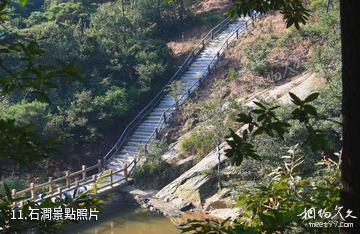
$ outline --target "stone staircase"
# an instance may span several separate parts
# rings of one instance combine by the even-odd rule
[[[141,118],[132,124],[134,126],[125,135],[113,148],[104,159],[104,166],[108,169],[117,170],[132,162],[140,149],[145,146],[150,140],[154,138],[159,130],[166,126],[166,121],[176,109],[176,102],[168,92],[159,98],[154,105],[146,109],[150,109],[143,113]],[[200,49],[192,53],[193,57],[188,61],[186,68],[177,79],[183,83],[184,87],[184,92],[178,97],[178,105],[187,99],[194,90],[199,86],[201,79],[205,79],[209,72],[218,61],[223,53],[231,42],[237,39],[240,33],[244,31],[248,26],[251,19],[247,17],[227,22],[221,29],[217,31],[217,35],[213,35],[214,29],[210,32],[208,41],[204,45],[204,39]]]

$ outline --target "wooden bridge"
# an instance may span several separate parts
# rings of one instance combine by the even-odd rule
[[[26,201],[39,201],[45,198],[61,197],[64,193],[71,193],[76,188],[86,187],[88,189],[95,186],[98,193],[104,192],[112,188],[126,184],[132,172],[136,166],[137,161],[136,157],[139,150],[143,149],[146,151],[148,143],[157,138],[160,130],[166,127],[169,119],[179,106],[195,92],[202,82],[211,72],[215,67],[230,44],[240,37],[243,32],[250,27],[253,27],[256,20],[256,15],[252,17],[245,17],[232,20],[228,17],[212,29],[209,32],[195,48],[185,60],[178,70],[161,90],[137,115],[126,127],[118,140],[104,158],[91,167],[82,166],[81,170],[74,172],[65,171],[64,176],[54,179],[50,176],[47,182],[36,185],[32,182],[29,187],[21,191],[12,190],[13,198],[22,197],[21,201],[14,205],[22,206]],[[170,96],[168,89],[168,85],[175,80],[181,81],[185,88],[181,95],[174,99]],[[100,181],[102,183],[94,183]]]

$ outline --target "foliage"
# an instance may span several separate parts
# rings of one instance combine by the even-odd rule
[[[57,148],[64,152],[57,154],[59,160],[69,161],[73,155],[90,149],[94,142],[105,142],[105,136],[111,136],[123,128],[130,116],[144,105],[143,101],[154,95],[166,81],[173,69],[170,49],[165,44],[170,30],[175,31],[191,21],[185,22],[191,14],[191,7],[196,1],[181,0],[170,4],[162,1],[142,0],[136,3],[125,1],[110,2],[106,1],[37,1],[18,1],[5,1],[1,1],[0,50],[0,89],[2,104],[1,119],[8,120],[14,119],[12,128],[19,128],[34,121],[33,134],[43,141],[49,136],[61,135],[61,140],[67,145]],[[31,115],[26,115],[26,111],[31,109]]]
[[[182,95],[185,90],[185,87],[183,83],[179,80],[174,80],[176,81],[171,82],[168,87],[170,91],[169,93],[172,98],[176,101],[178,101],[180,97],[178,96]]]
[[[10,190],[15,189],[18,191],[22,191],[20,190],[24,189],[25,185],[23,181],[15,177],[9,177],[3,180],[2,181],[3,184],[6,184]],[[5,194],[4,188],[2,187],[0,187],[0,194]]]
[[[269,36],[262,39],[257,40],[250,46],[245,49],[245,54],[248,62],[247,65],[249,70],[259,74],[264,74],[268,71],[269,67],[269,63],[266,58],[268,54],[269,54],[275,43],[276,39],[272,37]]]
[[[258,155],[255,152],[254,147],[249,141],[249,137],[254,137],[258,135],[265,134],[270,137],[274,137],[277,135],[279,138],[284,139],[284,134],[288,132],[291,125],[288,121],[279,119],[276,115],[275,111],[279,106],[268,107],[258,102],[254,102],[258,108],[251,110],[248,114],[240,113],[237,121],[246,126],[243,130],[241,136],[232,130],[230,136],[233,138],[228,140],[227,141],[231,148],[226,150],[226,156],[231,159],[232,164],[240,165],[244,158],[249,157],[256,159],[260,159]],[[294,103],[295,107],[290,113],[290,120],[296,120],[305,127],[307,134],[303,141],[303,144],[308,144],[314,151],[319,150],[325,150],[326,144],[324,131],[315,127],[315,125],[310,121],[314,119],[318,116],[316,109],[313,105],[309,104],[319,97],[319,93],[314,93],[302,100],[292,93],[289,93],[292,102]]]
[[[338,159],[338,154],[334,156],[333,152],[338,152],[340,148],[341,123],[340,114],[340,103],[341,89],[339,71],[341,67],[339,49],[338,27],[339,23],[338,11],[336,9],[324,15],[325,0],[308,2],[298,1],[293,2],[273,1],[237,1],[231,11],[232,15],[247,13],[254,9],[260,12],[271,10],[281,10],[289,4],[303,4],[309,7],[313,15],[308,19],[313,23],[304,26],[296,33],[309,38],[313,44],[312,58],[306,67],[326,77],[330,84],[320,94],[313,94],[303,100],[291,94],[293,105],[281,107],[272,106],[262,103],[256,103],[253,110],[239,115],[239,120],[243,126],[239,132],[231,131],[229,140],[230,148],[227,152],[232,164],[241,165],[238,169],[241,173],[251,167],[253,171],[261,170],[263,164],[272,169],[273,173],[266,177],[260,177],[262,183],[245,191],[246,187],[240,186],[238,190],[243,191],[239,197],[239,204],[243,209],[243,213],[234,221],[225,220],[223,223],[215,220],[191,220],[179,227],[183,232],[196,233],[313,233],[317,232],[304,224],[300,217],[305,208],[315,207],[327,211],[332,211],[339,202],[340,194],[339,165],[331,159]],[[290,150],[290,156],[283,157],[284,161],[283,167],[278,167],[279,153],[286,147],[299,144],[295,149]],[[290,31],[276,40],[276,44],[289,46],[288,42],[294,38],[294,31]],[[332,227],[323,228],[318,232],[337,233],[339,229]],[[327,157],[315,166],[313,161],[317,159],[321,155]],[[266,62],[266,53],[262,53],[260,61]],[[285,15],[288,25],[294,23]],[[291,11],[297,11],[297,8],[287,8]],[[299,8],[298,15],[303,11]]]
[[[34,124],[29,124],[21,126],[16,126],[13,120],[0,120],[0,128],[2,132],[0,136],[0,146],[1,166],[9,164],[9,161],[15,164],[25,166],[29,166],[33,162],[41,159],[48,156],[56,151],[56,145],[60,145],[56,136],[45,138],[43,138],[34,132]],[[5,169],[1,167],[1,171]]]
[[[235,221],[231,223],[227,220],[221,222],[213,220],[190,220],[186,223],[179,226],[183,233],[189,232],[194,233],[260,233],[267,232],[272,233],[281,232],[308,233],[314,230],[303,222],[301,215],[306,208],[319,207],[324,211],[333,211],[340,200],[339,186],[340,182],[339,176],[338,163],[328,159],[325,159],[319,162],[320,169],[314,177],[304,177],[297,171],[298,167],[302,164],[303,160],[295,156],[295,148],[289,150],[290,156],[283,156],[284,162],[283,166],[276,169],[269,176],[271,181],[256,186],[255,191],[243,191],[238,200],[238,206],[244,207],[242,213]],[[327,233],[337,233],[337,227],[335,225],[322,228]]]
[[[136,168],[133,174],[133,177],[136,183],[142,184],[146,184],[152,182],[156,177],[158,183],[162,183],[168,180],[166,175],[168,167],[168,164],[160,157],[165,153],[167,149],[167,145],[164,139],[157,141],[152,141],[146,149],[141,149],[138,156],[140,160],[139,164]]]
[[[14,208],[12,204],[18,202],[23,198],[19,197],[16,198],[12,197],[10,187],[5,183],[1,183],[3,193],[0,193],[0,227],[2,227],[2,233],[22,233],[26,231],[30,231],[46,233],[54,233],[65,224],[68,220],[48,220],[36,219],[32,220],[28,219],[12,219],[14,209],[17,217],[21,209],[23,217],[29,216],[31,212],[29,208],[31,208],[40,210],[44,208],[48,208],[52,209],[58,207],[74,209],[84,208],[88,209],[93,208],[100,209],[100,205],[106,200],[103,198],[98,198],[95,196],[96,192],[96,187],[102,183],[99,179],[91,189],[83,189],[77,188],[70,194],[65,192],[61,197],[55,197],[55,199],[45,198],[38,202],[29,201],[21,207],[15,206]]]
[[[209,153],[211,152],[215,145],[214,139],[214,133],[211,131],[192,131],[188,136],[181,140],[180,147],[181,153],[184,155],[195,155],[201,158],[205,156]]]
[[[319,19],[311,24],[307,25],[300,30],[300,34],[305,38],[309,38],[312,42],[318,44],[311,50],[311,59],[307,66],[309,70],[313,71],[321,75],[330,83],[336,76],[340,76],[341,64],[340,18],[338,6],[338,2],[333,2],[333,9],[324,14],[320,14],[323,9],[324,1],[315,1],[311,3],[311,8],[314,12],[314,14],[319,14]]]
[[[287,23],[287,28],[293,25],[298,29],[300,28],[300,24],[305,24],[310,14],[309,10],[304,6],[305,4],[302,0],[286,1],[281,0],[261,1],[256,1],[236,0],[233,6],[229,9],[227,13],[231,16],[244,15],[251,15],[255,11],[261,13],[265,13],[269,11],[274,11],[278,10],[283,14],[285,19]]]
[[[233,68],[229,68],[227,72],[227,77],[225,77],[229,80],[234,80],[236,77],[236,70]]]

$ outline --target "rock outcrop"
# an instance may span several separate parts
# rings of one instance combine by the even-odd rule
[[[161,204],[159,210],[166,206],[166,211],[170,207],[185,211],[191,210],[192,211],[204,212],[220,218],[236,217],[241,210],[232,203],[236,199],[231,196],[229,189],[218,190],[217,183],[216,171],[218,163],[216,152],[212,151],[197,164],[160,190],[153,198],[158,199],[159,202],[152,202],[154,206]],[[269,102],[276,101],[285,104],[291,102],[288,93],[292,92],[303,98],[323,85],[324,80],[311,73],[305,73],[295,77],[289,82],[270,89],[267,89],[255,94],[244,100],[248,106],[252,106],[254,100],[261,100]],[[226,143],[222,143],[220,152],[221,154],[221,163],[225,164],[226,158],[223,151],[228,147]],[[180,155],[179,151],[173,148],[168,155],[167,159],[171,158],[173,159]],[[165,211],[165,214],[174,212]]]

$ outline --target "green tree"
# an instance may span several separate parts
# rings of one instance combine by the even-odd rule
[[[360,113],[355,109],[359,104],[360,98],[359,94],[360,82],[357,78],[357,66],[356,62],[359,56],[360,46],[358,42],[360,38],[359,34],[352,34],[358,30],[359,26],[356,22],[360,22],[358,11],[360,8],[359,2],[354,0],[340,0],[341,30],[342,69],[342,105],[343,127],[343,145],[341,157],[342,184],[341,203],[344,212],[349,209],[353,210],[356,214],[360,215],[360,189],[358,181],[360,174],[358,169],[360,165],[360,158],[357,156],[359,151],[356,145],[357,139],[360,139]],[[272,1],[252,1],[236,0],[233,7],[229,11],[230,15],[237,15],[248,14],[253,10],[263,13],[273,10],[282,12],[289,28],[292,24],[299,28],[301,23],[305,24],[309,15],[309,11],[306,7],[305,2],[300,0],[294,1],[270,0]],[[356,233],[360,226],[360,221],[359,219],[350,221],[355,223],[353,228],[341,228],[341,232],[346,233]]]
[[[212,90],[213,95],[211,99],[205,102],[203,106],[200,109],[199,118],[203,123],[203,127],[207,128],[208,131],[214,131],[213,138],[214,144],[216,149],[216,153],[218,162],[217,170],[218,184],[219,191],[223,188],[221,180],[221,159],[220,146],[224,139],[224,137],[227,131],[226,130],[225,120],[227,115],[227,111],[225,106],[224,91],[226,91],[226,81],[222,80],[223,81],[217,81]]]

